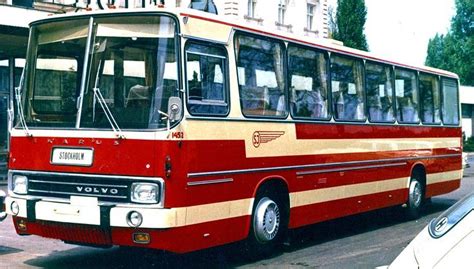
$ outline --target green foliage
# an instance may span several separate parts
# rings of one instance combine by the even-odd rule
[[[438,35],[429,40],[427,51],[427,56],[425,62],[426,65],[451,71],[456,73],[460,76],[461,84],[474,86],[474,1],[470,0],[456,0],[456,13],[451,22],[451,30],[446,36]]]
[[[474,152],[474,137],[469,137],[468,139],[463,141],[463,151],[466,152]]]
[[[364,33],[364,26],[366,21],[367,11],[364,0],[338,0],[338,5],[335,17],[335,19],[331,18],[330,21],[332,22],[331,29],[332,31],[331,36],[335,39],[343,42],[345,46],[367,51],[368,51],[368,47],[365,34]]]

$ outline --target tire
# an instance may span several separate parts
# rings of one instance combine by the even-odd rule
[[[287,213],[281,198],[267,189],[257,195],[253,208],[250,232],[247,241],[247,256],[252,259],[269,256],[276,252],[287,230]]]
[[[409,188],[408,199],[406,205],[406,215],[408,219],[418,219],[420,216],[421,209],[423,204],[424,196],[424,187],[420,180],[420,175],[418,174],[413,174],[411,178]]]

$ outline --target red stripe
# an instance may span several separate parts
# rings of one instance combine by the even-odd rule
[[[316,123],[314,124],[302,123],[300,124],[296,124],[296,129],[297,139],[366,139],[389,138],[447,138],[451,137],[460,138],[462,131],[460,127],[439,127],[417,126],[408,126],[394,125],[390,126],[376,125],[335,124],[331,123]]]
[[[461,182],[460,178],[459,180],[455,180],[451,181],[437,183],[428,185],[426,191],[426,197],[430,197],[434,196],[439,195],[453,191],[459,188],[461,183]]]
[[[432,71],[425,68],[417,67],[392,61],[374,57],[374,56],[365,55],[331,47],[325,46],[317,43],[305,41],[300,39],[285,36],[266,31],[256,29],[236,24],[218,20],[199,16],[185,13],[182,13],[179,15],[188,17],[221,24],[244,30],[250,31],[275,37],[280,39],[284,39],[301,43],[313,46],[322,49],[334,52],[338,52],[359,57],[360,57],[398,66],[417,70],[447,76],[453,78],[458,79],[457,75],[447,72],[443,70]]]

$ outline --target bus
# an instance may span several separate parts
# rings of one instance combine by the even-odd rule
[[[245,240],[251,250],[270,251],[286,237],[287,230],[367,211],[401,205],[409,218],[417,218],[424,202],[430,198],[459,188],[462,175],[461,158],[462,153],[458,75],[442,70],[408,65],[325,41],[272,31],[198,11],[187,9],[156,8],[151,10],[89,12],[49,17],[31,24],[26,66],[22,80],[16,91],[16,121],[11,133],[6,211],[12,216],[16,232],[21,235],[33,234],[74,244],[101,246],[128,246],[159,249],[177,253],[183,253]]]

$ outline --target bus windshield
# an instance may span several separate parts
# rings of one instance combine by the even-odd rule
[[[174,19],[163,16],[128,16],[98,18],[93,20],[93,27],[89,30],[89,19],[60,21],[33,26],[30,48],[30,60],[27,69],[25,89],[25,121],[28,126],[49,127],[111,128],[111,117],[120,129],[152,129],[163,128],[167,126],[166,114],[170,97],[179,95],[177,80],[178,73]]]

